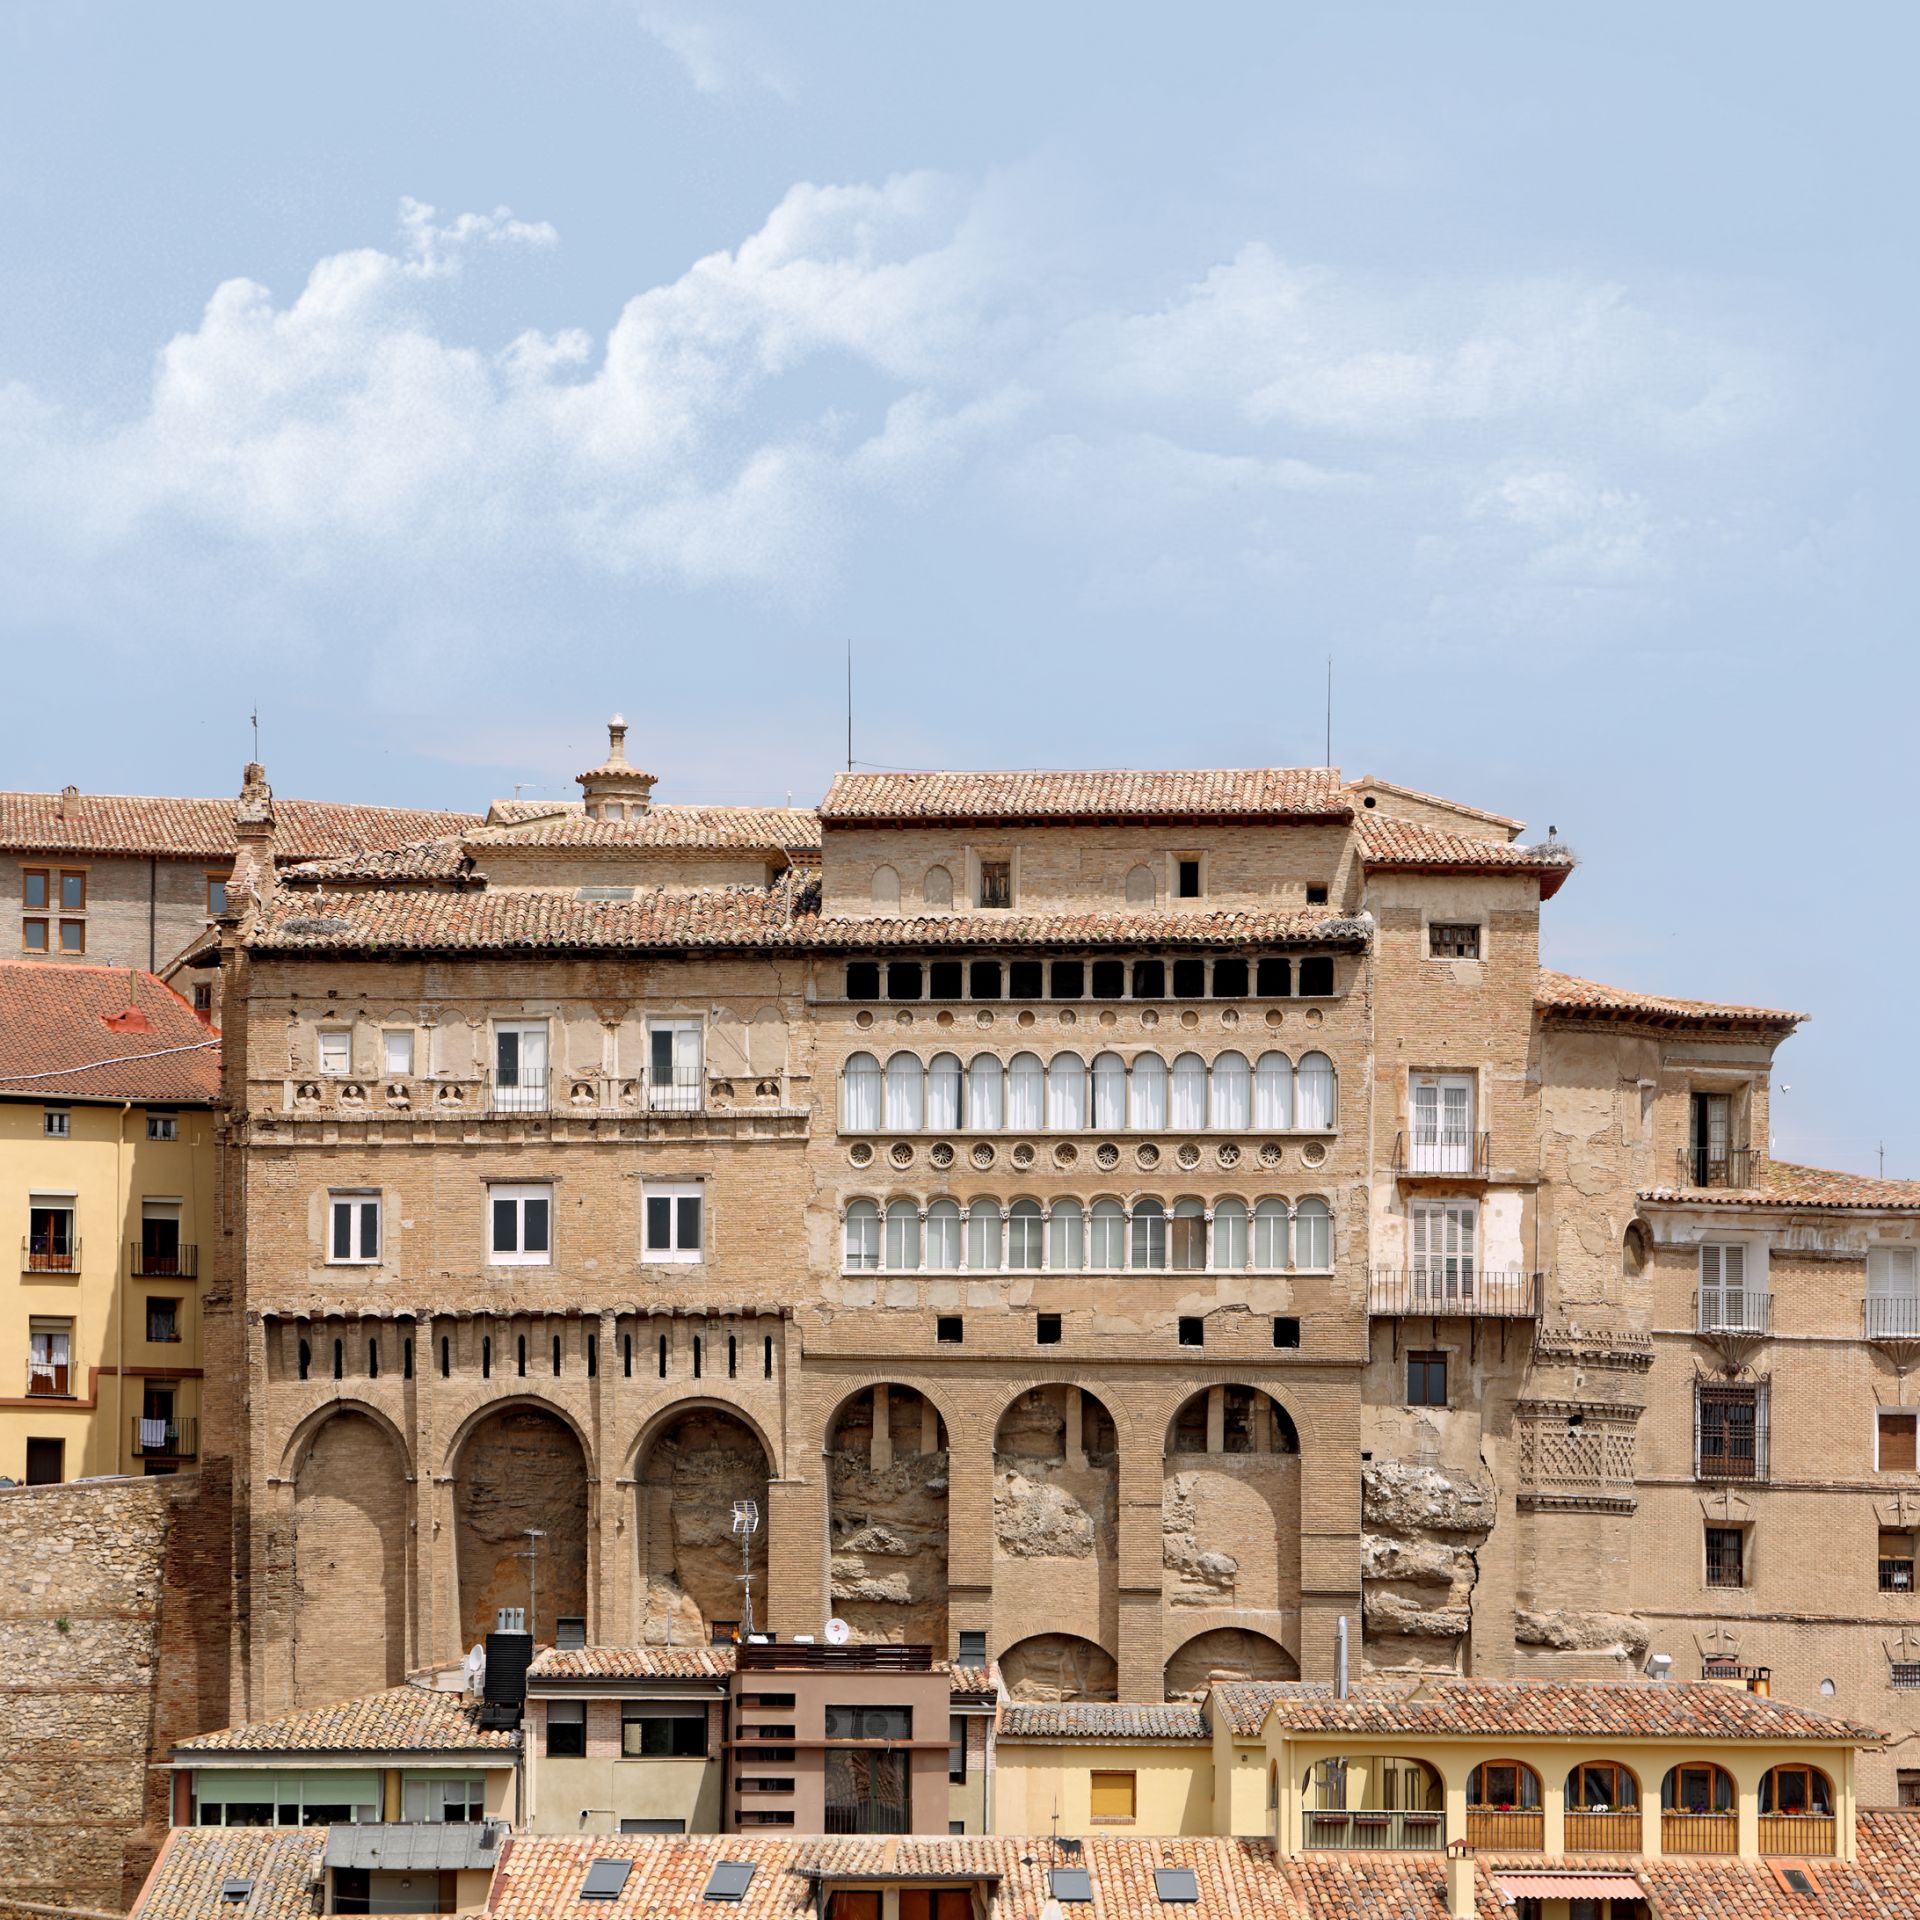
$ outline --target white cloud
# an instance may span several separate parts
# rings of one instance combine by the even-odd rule
[[[643,5],[637,14],[641,28],[677,60],[698,92],[709,95],[723,94],[744,81],[791,99],[792,86],[775,62],[764,42],[741,21],[721,15],[708,5],[695,14],[682,6]]]
[[[491,214],[464,213],[445,224],[436,224],[434,207],[405,196],[400,203],[399,223],[409,270],[423,277],[448,277],[458,272],[465,249],[474,243],[551,247],[559,242],[557,230],[545,222],[530,223],[516,219],[509,208],[501,206]]]

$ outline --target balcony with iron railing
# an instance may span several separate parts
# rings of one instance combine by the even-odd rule
[[[661,1081],[632,1076],[546,1072],[529,1074],[523,1071],[508,1077],[492,1071],[485,1076],[485,1109],[492,1114],[524,1113],[544,1115],[634,1112],[698,1114],[705,1110],[705,1083],[697,1076]]]
[[[1765,1335],[1771,1331],[1771,1291],[1750,1288],[1705,1288],[1696,1290],[1694,1297],[1695,1331],[1701,1334],[1735,1334]]]
[[[1610,1852],[1639,1853],[1643,1843],[1641,1812],[1637,1807],[1601,1811],[1576,1809],[1569,1806],[1564,1816],[1564,1848],[1569,1853]]]
[[[1865,1336],[1870,1341],[1920,1339],[1920,1294],[1868,1294],[1864,1302]]]
[[[132,1452],[139,1458],[191,1459],[197,1457],[197,1421],[192,1417],[152,1417],[132,1415]]]
[[[1835,1820],[1831,1814],[1801,1813],[1763,1813],[1758,1818],[1759,1853],[1764,1857],[1787,1858],[1831,1857],[1835,1851]]]
[[[1541,1274],[1522,1270],[1485,1271],[1451,1259],[1408,1270],[1372,1270],[1368,1285],[1368,1312],[1375,1318],[1426,1317],[1457,1319],[1531,1319],[1538,1316]]]
[[[1669,1855],[1731,1855],[1737,1853],[1738,1819],[1736,1813],[1705,1813],[1668,1809],[1663,1811],[1661,1821],[1661,1844],[1663,1853]]]
[[[1304,1847],[1314,1850],[1439,1852],[1444,1844],[1444,1815],[1437,1811],[1416,1811],[1310,1809],[1304,1814]]]
[[[70,1364],[64,1360],[52,1361],[37,1360],[29,1362],[26,1389],[29,1398],[72,1398]]]
[[[78,1237],[53,1236],[34,1234],[24,1237],[22,1248],[22,1272],[29,1274],[75,1274],[80,1271],[81,1243]]]
[[[1711,1189],[1716,1188],[1747,1189],[1757,1182],[1762,1156],[1759,1151],[1746,1146],[1694,1146],[1679,1149],[1676,1156],[1676,1185],[1683,1188]]]
[[[1471,1848],[1535,1852],[1544,1849],[1544,1812],[1539,1808],[1503,1807],[1469,1805],[1466,1811],[1466,1841]]]
[[[1490,1133],[1441,1128],[1417,1128],[1396,1133],[1392,1165],[1396,1178],[1452,1177],[1485,1180],[1491,1170]]]
[[[129,1243],[130,1272],[134,1278],[197,1278],[197,1245],[190,1243],[179,1243],[169,1246],[134,1242]]]

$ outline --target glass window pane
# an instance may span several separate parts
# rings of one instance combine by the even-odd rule
[[[680,1251],[698,1251],[702,1246],[701,1229],[702,1198],[698,1195],[678,1197],[676,1204],[678,1237],[676,1242]]]
[[[549,1201],[544,1198],[528,1198],[524,1203],[524,1252],[546,1252],[549,1247]]]
[[[649,1251],[669,1251],[672,1247],[672,1202],[668,1196],[655,1194],[646,1197],[647,1246]]]
[[[493,1232],[492,1247],[495,1252],[510,1252],[518,1250],[517,1231],[517,1204],[513,1199],[495,1198],[492,1203]]]

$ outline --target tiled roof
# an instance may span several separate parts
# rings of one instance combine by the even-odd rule
[[[820,841],[819,815],[810,809],[737,806],[666,805],[653,807],[642,815],[619,820],[597,820],[575,812],[539,817],[522,823],[489,825],[469,835],[469,845],[477,850],[497,846],[615,850],[622,848],[675,851],[775,849],[792,853],[818,853]]]
[[[0,848],[57,853],[201,858],[218,863],[230,862],[236,850],[235,800],[82,794],[65,799],[59,794],[0,792]],[[479,816],[467,813],[358,804],[275,799],[276,855],[281,860],[332,857],[360,848],[394,846],[458,832],[479,825]]]
[[[979,1694],[994,1695],[1000,1691],[1000,1676],[996,1661],[981,1663],[968,1663],[954,1662],[949,1664],[950,1690],[955,1695]]]
[[[44,960],[0,962],[0,1092],[47,1097],[103,1098],[170,1103],[212,1103],[220,1096],[220,1040],[175,991],[149,973]]]
[[[662,1678],[690,1679],[723,1678],[731,1675],[736,1664],[732,1647],[597,1646],[565,1649],[544,1648],[535,1657],[528,1670],[529,1680],[570,1679],[589,1681]]]
[[[1009,822],[1028,820],[1249,818],[1341,820],[1353,811],[1335,770],[1318,768],[1244,769],[837,773],[819,812],[822,822],[835,825],[961,821]]]
[[[1216,1683],[1208,1692],[1207,1703],[1226,1723],[1231,1733],[1240,1738],[1258,1738],[1264,1727],[1268,1710],[1276,1696],[1298,1692],[1303,1686],[1316,1683],[1234,1681]]]
[[[1696,1027],[1739,1026],[1788,1029],[1810,1017],[1803,1013],[1742,1005],[1717,1003],[1638,993],[1542,968],[1536,986],[1535,1007],[1545,1013]]]
[[[460,835],[424,840],[393,848],[355,851],[335,858],[300,862],[286,868],[280,876],[283,882],[295,885],[317,885],[336,880],[395,881],[454,880],[469,871],[465,837]]]
[[[1435,1678],[1409,1681],[1369,1680],[1355,1686],[1343,1701],[1324,1683],[1273,1683],[1268,1712],[1286,1731],[1450,1737],[1477,1736],[1820,1741],[1877,1744],[1888,1736],[1873,1727],[1813,1713],[1782,1701],[1716,1683],[1492,1681]]]
[[[1023,1703],[1015,1701],[1002,1708],[999,1723],[999,1737],[1011,1739],[1062,1740],[1206,1740],[1210,1734],[1200,1707],[1190,1703]]]
[[[1884,1179],[1767,1160],[1760,1162],[1759,1184],[1740,1188],[1662,1188],[1642,1191],[1639,1198],[1649,1202],[1722,1207],[1839,1208],[1873,1210],[1920,1210],[1920,1181]]]
[[[1518,833],[1526,824],[1521,820],[1482,809],[1442,796],[1433,795],[1377,776],[1366,775],[1345,783],[1344,791],[1356,798],[1369,789],[1436,807]]]
[[[210,1920],[210,1916],[231,1916],[233,1920],[310,1920],[315,1911],[314,1885],[320,1879],[327,1828],[261,1828],[194,1826],[171,1828],[134,1906],[129,1920]],[[252,1882],[245,1902],[223,1900],[222,1883],[230,1880]]]
[[[1364,864],[1371,870],[1400,869],[1454,872],[1530,872],[1540,875],[1542,896],[1550,898],[1576,866],[1572,852],[1551,843],[1534,846],[1490,839],[1364,811],[1356,818]]]
[[[511,1730],[480,1727],[475,1710],[459,1692],[404,1685],[374,1694],[212,1732],[177,1742],[174,1752],[183,1758],[205,1753],[391,1752],[514,1749],[516,1736]]]

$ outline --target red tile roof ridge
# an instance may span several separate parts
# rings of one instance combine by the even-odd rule
[[[1095,818],[1276,818],[1347,820],[1354,812],[1333,768],[1271,768],[906,770],[837,773],[818,811],[823,824],[893,823],[929,820],[1065,820]]]
[[[1791,1026],[1810,1019],[1807,1013],[1734,1003],[1719,1003],[1637,992],[1543,967],[1538,974],[1535,995],[1536,1009],[1561,1014],[1585,1014],[1710,1023]]]
[[[1728,1207],[1777,1207],[1875,1209],[1920,1209],[1920,1180],[1888,1179],[1767,1159],[1760,1163],[1760,1184],[1738,1187],[1697,1189],[1676,1187],[1641,1190],[1640,1199],[1663,1203]]]

